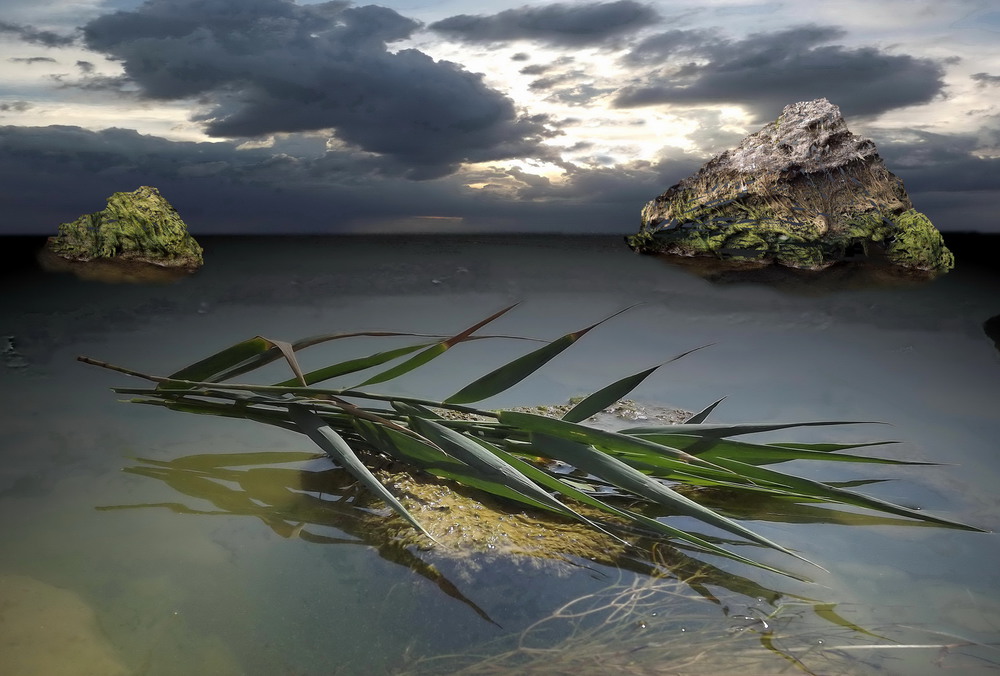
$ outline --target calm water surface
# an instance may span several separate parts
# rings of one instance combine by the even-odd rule
[[[73,640],[106,647],[124,674],[372,674],[404,668],[421,673],[451,673],[462,662],[474,673],[582,673],[569,656],[589,651],[651,673],[721,673],[738,664],[745,673],[887,673],[990,673],[1000,669],[1000,545],[995,535],[932,528],[786,521],[765,513],[748,524],[827,569],[795,570],[816,580],[810,585],[714,561],[750,582],[740,590],[712,581],[719,603],[705,602],[682,587],[595,565],[557,565],[416,551],[493,622],[422,574],[385,558],[358,533],[331,526],[311,542],[265,515],[235,515],[211,497],[121,469],[198,454],[312,451],[306,438],[280,429],[120,403],[109,387],[135,385],[128,377],[75,362],[80,354],[163,375],[230,344],[258,334],[284,340],[350,329],[454,333],[515,300],[522,304],[491,328],[551,340],[637,302],[641,304],[598,328],[536,375],[489,405],[560,403],[700,345],[713,344],[655,373],[633,395],[642,401],[696,410],[726,395],[713,417],[719,421],[871,420],[889,423],[788,432],[774,440],[902,442],[878,450],[887,456],[945,463],[936,467],[802,466],[793,469],[820,480],[894,479],[862,488],[865,492],[993,531],[1000,525],[1000,354],[983,323],[1000,313],[1000,275],[972,250],[959,253],[959,269],[929,284],[825,290],[798,279],[777,285],[710,282],[656,259],[635,256],[616,238],[450,238],[206,239],[206,266],[198,274],[171,285],[110,284],[40,271],[32,262],[31,242],[9,240],[0,301],[0,636],[18,634],[19,654],[64,660],[62,674],[107,673],[90,651],[59,651],[71,600],[92,612]],[[390,384],[400,394],[443,396],[525,350],[523,342],[463,345],[435,364]],[[530,629],[562,606],[587,595],[636,603],[617,625],[596,609],[582,623],[561,619]],[[372,343],[339,341],[305,366],[371,353]],[[472,657],[454,662],[426,662],[435,655],[504,653],[492,672]],[[56,673],[51,666],[3,665],[13,652],[0,648],[0,673]],[[539,663],[513,652],[517,637],[547,651]],[[795,594],[835,606],[836,615],[797,601]],[[791,566],[782,556],[750,551],[776,565]],[[691,655],[711,646],[708,658]]]

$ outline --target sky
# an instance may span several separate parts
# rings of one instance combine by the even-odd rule
[[[636,232],[642,205],[779,115],[785,104],[825,97],[840,107],[852,132],[873,138],[888,168],[902,178],[912,200],[942,231],[1000,232],[1000,4],[995,0],[828,0],[761,2],[749,0],[562,2],[533,1],[393,0],[367,5],[337,0],[4,0],[0,21],[0,234],[54,234],[58,224],[101,209],[110,194],[152,184],[175,206],[193,234],[562,232],[583,234]]]

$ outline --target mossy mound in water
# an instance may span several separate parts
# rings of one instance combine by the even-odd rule
[[[787,105],[779,118],[743,140],[738,147],[716,156],[692,176],[674,185],[643,208],[641,230],[627,241],[637,252],[686,256],[708,256],[742,263],[777,264],[798,269],[819,270],[841,261],[872,259],[901,270],[937,274],[953,268],[955,259],[926,215],[914,210],[901,180],[886,168],[873,141],[850,133],[838,107],[823,99]]]
[[[84,262],[102,260],[136,261],[160,266],[193,270],[203,266],[202,248],[189,233],[186,226],[174,208],[154,187],[143,186],[132,192],[118,192],[109,197],[105,210],[83,216],[72,222],[59,225],[58,236],[48,239],[47,250],[65,259]]]
[[[373,470],[381,482],[388,485],[433,537],[435,542],[430,542],[397,514],[388,512],[375,496],[360,498],[360,504],[370,510],[361,518],[365,523],[363,530],[376,541],[390,543],[397,547],[412,546],[435,549],[451,558],[487,554],[510,557],[527,557],[544,560],[586,559],[611,564],[619,561],[626,552],[625,543],[605,533],[574,520],[544,510],[519,507],[498,497],[392,463]],[[639,421],[651,424],[674,424],[682,422],[691,416],[691,412],[623,400],[587,420],[588,425],[610,430]],[[550,417],[559,418],[572,408],[574,401],[564,405],[553,405],[513,409]],[[574,504],[574,509],[591,519],[609,521],[608,514],[581,504]],[[467,417],[461,414],[439,410],[446,417]]]

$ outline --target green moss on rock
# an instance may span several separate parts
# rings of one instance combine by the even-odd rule
[[[913,269],[937,272],[944,272],[954,267],[954,256],[946,247],[940,234],[925,215],[912,209],[903,213],[896,219],[892,242],[885,253],[892,263]]]
[[[855,261],[870,256],[906,271],[941,273],[952,268],[955,260],[928,219],[914,210],[901,180],[886,168],[872,141],[851,134],[838,108],[825,99],[788,105],[777,121],[746,137],[737,148],[724,152],[650,202],[642,210],[640,232],[626,239],[630,247],[641,253],[696,256],[818,270],[846,260]]]
[[[784,266],[803,269],[819,269],[829,264],[821,246],[799,242],[781,242],[774,248],[774,261]]]
[[[155,187],[143,186],[132,192],[118,192],[108,198],[106,208],[102,211],[82,216],[73,222],[60,225],[57,236],[49,240],[48,247],[52,252],[64,258],[77,261],[89,261],[97,259],[115,259],[146,262],[162,266],[196,269],[203,264],[202,248],[189,233],[186,226],[176,211]]]

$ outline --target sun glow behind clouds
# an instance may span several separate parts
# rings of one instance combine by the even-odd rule
[[[619,59],[625,50],[609,48],[579,48],[568,55],[565,50],[519,41],[485,47],[446,41],[426,31],[392,47],[418,49],[437,60],[459,63],[467,70],[480,75],[488,86],[503,92],[512,99],[519,110],[546,116],[561,133],[543,142],[543,148],[551,151],[551,157],[528,160],[493,161],[485,165],[468,167],[473,173],[488,166],[491,170],[510,171],[524,179],[533,175],[558,185],[572,168],[595,168],[622,165],[638,161],[656,162],[666,146],[696,153],[699,148],[691,136],[702,127],[697,116],[690,116],[661,107],[634,109],[615,109],[611,103],[612,97],[630,73]],[[722,109],[721,116],[727,125],[741,126],[747,117],[740,108]],[[500,189],[496,174],[488,180],[474,180],[464,184],[473,189]]]

